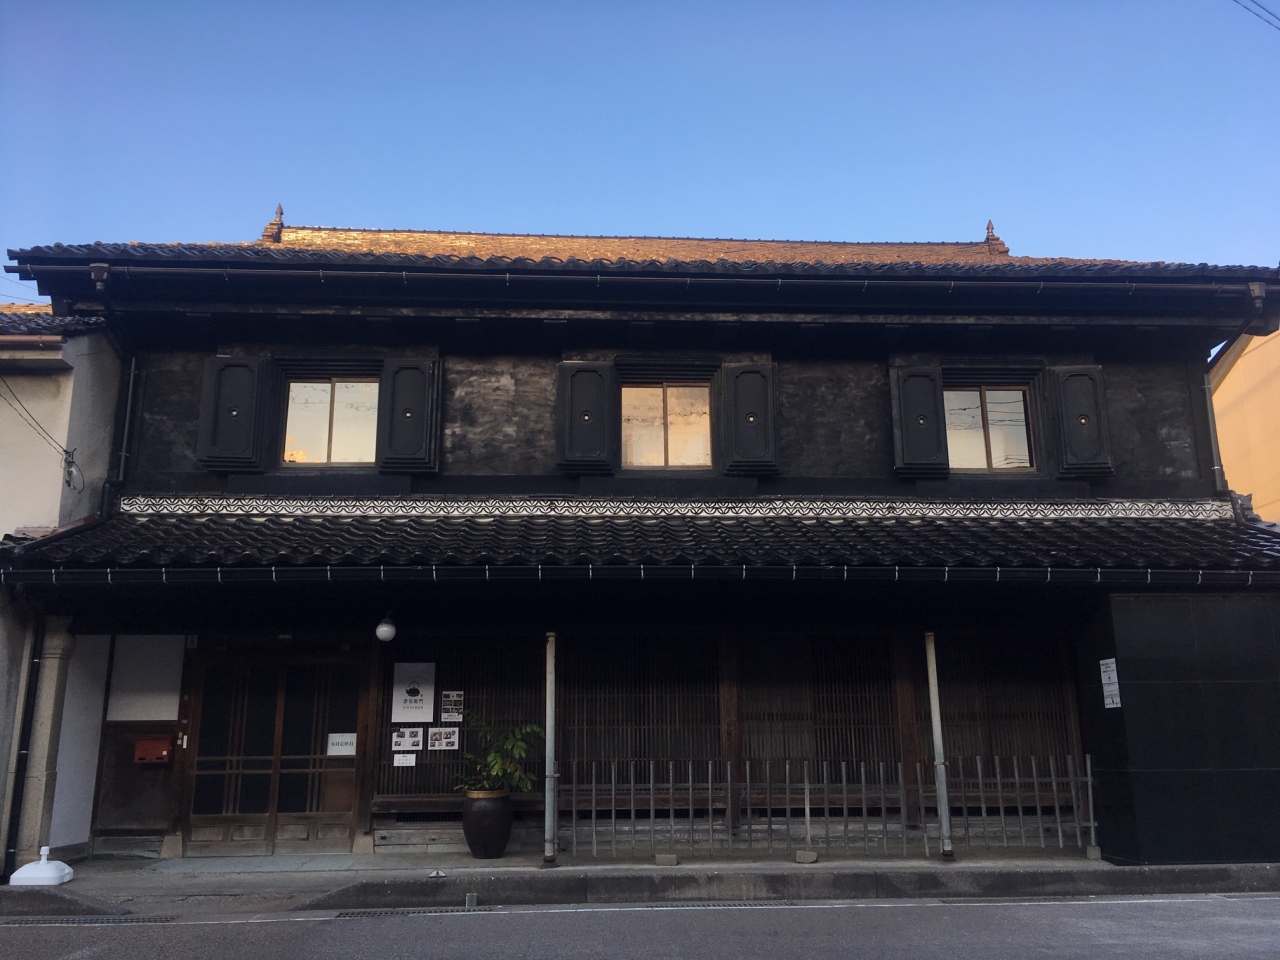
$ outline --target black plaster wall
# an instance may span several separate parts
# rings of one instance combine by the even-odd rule
[[[783,474],[805,477],[841,477],[888,478],[894,466],[887,366],[881,362],[789,361],[776,364],[777,434],[780,470]]]
[[[443,451],[442,473],[470,475],[555,475],[554,415],[556,358],[508,356],[449,357],[444,362]]]
[[[127,467],[131,480],[155,490],[185,489],[193,483],[208,484],[216,489],[220,486],[196,461],[195,456],[200,410],[204,355],[192,352],[156,352],[141,357],[142,382],[136,401],[141,405],[133,424],[132,462]]]
[[[1108,363],[1104,367],[1107,408],[1113,459],[1117,478],[1195,480],[1201,477],[1193,403],[1204,401],[1191,395],[1185,364],[1173,362],[1134,363]]]
[[[1056,479],[1048,456],[1048,473],[1039,477],[957,478],[942,484],[895,480],[887,358],[789,358],[777,361],[775,382],[780,475],[760,482],[760,492],[779,494],[981,496],[1212,496],[1203,401],[1185,363],[1163,360],[1105,362],[1104,370],[1115,478],[1066,484]],[[208,474],[195,460],[204,353],[176,350],[146,353],[133,428],[128,487],[129,491],[298,494],[393,495],[413,490],[465,493],[498,483],[503,492],[517,493],[522,482],[534,493],[592,491],[606,480],[561,477],[555,468],[555,354],[528,352],[446,354],[443,358],[443,451],[441,475],[410,480],[404,475],[376,475],[358,469],[313,471],[310,475],[269,467],[265,476]],[[716,493],[714,478],[681,477],[683,495],[751,495],[742,491]],[[606,478],[613,489],[626,478]],[[267,441],[275,442],[275,427],[268,428]]]
[[[1080,710],[1085,749],[1094,755],[1101,842],[1104,857],[1123,863],[1266,861],[1280,859],[1280,821],[1273,812],[1280,790],[1280,602],[1272,597],[1226,596],[1118,596],[1111,599],[1108,622],[1080,647]],[[1122,707],[1104,709],[1098,659],[1116,656]]]

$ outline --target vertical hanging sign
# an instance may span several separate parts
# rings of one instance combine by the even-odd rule
[[[391,720],[392,724],[429,723],[434,720],[435,678],[435,663],[394,663]]]
[[[1115,658],[1100,659],[1100,667],[1104,704],[1104,708],[1120,708],[1121,704],[1117,669]]]

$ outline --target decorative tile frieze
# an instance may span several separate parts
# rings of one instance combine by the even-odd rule
[[[135,515],[184,516],[338,517],[426,517],[451,518],[522,517],[744,519],[951,519],[1036,520],[1125,519],[1232,520],[1235,514],[1227,501],[1135,500],[1029,501],[985,501],[977,502],[816,498],[763,498],[755,500],[660,500],[560,498],[286,498],[264,497],[166,497],[134,496],[121,498],[120,512]]]

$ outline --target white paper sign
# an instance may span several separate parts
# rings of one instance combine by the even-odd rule
[[[327,756],[356,756],[357,733],[329,733],[327,743]]]
[[[464,691],[441,691],[441,712],[440,719],[442,723],[461,723],[463,719],[463,713]]]
[[[409,728],[397,728],[392,731],[392,751],[420,751],[423,747],[423,727],[411,727]]]
[[[1104,701],[1104,708],[1121,708],[1118,675],[1115,658],[1100,659],[1100,668]]]
[[[434,717],[434,699],[435,663],[430,663],[394,663],[391,720],[393,724],[416,722],[430,723]]]
[[[458,727],[433,727],[428,730],[428,750],[459,750]]]
[[[416,766],[417,753],[397,753],[393,755],[393,767],[411,767]]]

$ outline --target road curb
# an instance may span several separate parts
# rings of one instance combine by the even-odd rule
[[[721,901],[725,902],[869,899],[1066,897],[1280,892],[1280,864],[1246,864],[1039,869],[950,867],[917,870],[817,869],[786,871],[726,871],[686,867],[663,870],[597,872],[570,868],[517,870],[488,874],[477,871],[437,878],[362,880],[313,898],[291,910],[340,910],[462,906],[470,892],[484,905],[535,905]]]
[[[104,901],[65,890],[49,887],[30,887],[2,885],[0,889],[0,917],[37,917],[124,916],[128,911]]]

